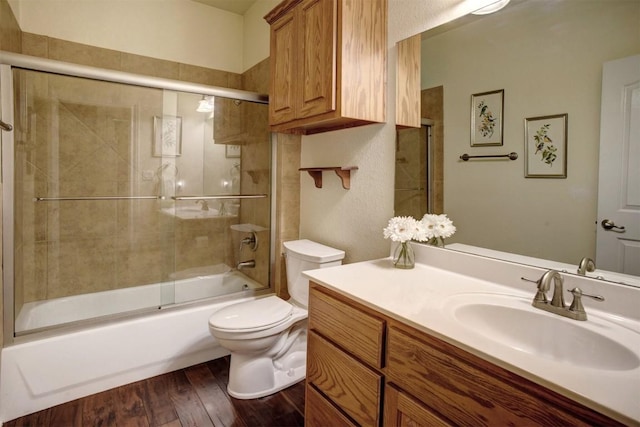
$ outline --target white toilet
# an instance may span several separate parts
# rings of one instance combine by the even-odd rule
[[[209,319],[209,330],[222,346],[231,352],[228,393],[237,399],[251,399],[270,395],[298,382],[304,378],[306,373],[307,311],[309,291],[307,279],[302,276],[302,271],[341,265],[345,252],[308,240],[284,241],[288,287],[291,297],[287,302],[274,295],[225,307],[214,313]]]

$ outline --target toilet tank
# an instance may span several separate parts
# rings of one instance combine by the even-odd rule
[[[344,251],[320,244],[306,239],[283,242],[285,250],[288,291],[292,300],[299,305],[304,307],[308,307],[309,291],[308,279],[302,276],[303,271],[335,266],[341,265],[345,255]]]

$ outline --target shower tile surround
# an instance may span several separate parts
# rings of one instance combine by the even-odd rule
[[[26,277],[36,286],[23,290],[16,288],[15,297],[17,306],[24,302],[67,295],[71,293],[90,292],[156,282],[170,273],[157,267],[176,264],[176,270],[232,252],[232,248],[198,252],[193,246],[194,237],[207,233],[214,235],[220,226],[229,233],[229,221],[199,221],[199,225],[174,225],[155,210],[145,209],[145,200],[129,204],[135,212],[131,220],[118,224],[117,219],[125,203],[108,202],[111,208],[98,207],[95,202],[78,202],[72,207],[57,203],[57,208],[49,207],[47,212],[37,209],[30,212],[30,230],[24,230],[40,239],[25,251],[24,242],[17,241],[17,257],[26,254],[34,259],[25,259],[25,270],[15,272],[17,282]],[[30,55],[135,73],[225,87],[238,88],[264,93],[268,91],[268,58],[241,75],[134,55],[60,40],[28,33],[20,33],[22,49],[7,49]],[[118,126],[109,127],[100,122],[96,111],[90,111],[78,103],[61,104],[58,109],[65,112],[62,119],[77,122],[73,129],[86,141],[111,140],[111,149],[82,152],[81,147],[65,155],[76,156],[77,169],[64,172],[83,179],[72,179],[55,190],[60,194],[107,195],[111,193],[124,194],[128,185],[128,150],[118,150],[119,135],[129,137],[131,112],[125,109],[109,109]],[[299,136],[278,141],[283,149],[278,151],[276,183],[279,200],[276,215],[276,265],[272,273],[274,290],[286,297],[285,277],[282,256],[282,241],[298,238],[299,210]],[[267,129],[248,129],[247,147],[242,154],[243,175],[241,181],[241,191],[248,193],[270,192],[268,171],[270,155]],[[246,274],[261,281],[268,272],[268,247],[269,231],[263,231],[259,237],[262,243],[256,254],[243,251],[242,260],[257,259],[256,269],[243,270]],[[240,217],[240,222],[253,223],[268,228],[270,224],[261,224],[259,218],[268,218],[269,205],[263,202],[259,209],[243,209],[242,214],[250,212],[252,217]],[[72,254],[73,265],[48,265],[60,252]],[[61,239],[72,235],[77,228],[88,232],[91,238],[82,240]],[[35,193],[42,194],[46,189],[37,187],[35,181],[29,187],[33,193],[22,197],[26,207]],[[86,268],[88,258],[100,258],[100,271]],[[91,250],[99,239],[110,240],[102,251]],[[164,248],[177,247],[176,259],[168,259]],[[89,184],[91,173],[110,179]],[[57,230],[47,230],[52,219],[61,220]],[[118,243],[117,235],[134,234],[134,238]],[[55,232],[60,241],[46,240]],[[113,266],[120,264],[116,278]],[[189,259],[180,260],[180,256],[187,253]],[[95,221],[96,216],[102,216],[105,221]],[[99,230],[94,227],[99,223],[103,224]],[[4,8],[7,0],[0,0]],[[248,108],[256,106],[242,103]],[[63,286],[52,286],[56,282]]]

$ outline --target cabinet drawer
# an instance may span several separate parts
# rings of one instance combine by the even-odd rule
[[[305,427],[344,426],[357,426],[343,414],[317,391],[311,385],[306,385],[305,412]]]
[[[422,427],[451,427],[452,425],[435,413],[408,395],[390,385],[385,385],[384,424],[385,427],[403,426]]]
[[[329,338],[339,346],[346,349],[356,357],[375,368],[381,368],[383,359],[382,352],[384,337],[385,323],[382,319],[372,316],[312,287],[310,291],[309,312],[309,328]]]
[[[584,426],[591,425],[578,417],[581,412],[587,418],[598,413],[585,414],[585,408],[572,403],[526,380],[439,340],[420,334],[423,338],[419,339],[407,332],[392,326],[388,332],[387,381],[396,384],[457,425],[523,425],[540,426],[559,425]],[[566,411],[553,403],[560,403],[567,408]],[[464,360],[474,360],[472,364]]]
[[[350,356],[311,330],[308,337],[307,384],[312,384],[360,425],[378,426],[381,402],[382,376]]]

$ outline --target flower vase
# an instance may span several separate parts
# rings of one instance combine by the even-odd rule
[[[407,242],[401,242],[396,248],[394,252],[393,259],[393,263],[396,268],[405,269],[410,269],[414,268],[415,264],[415,255],[412,246]]]
[[[427,241],[427,244],[433,246],[440,247],[444,248],[444,239],[440,237],[433,237]]]

